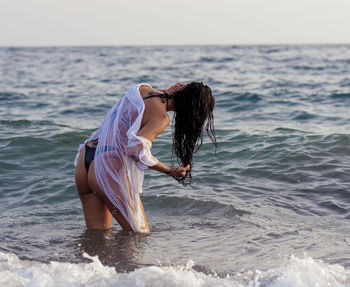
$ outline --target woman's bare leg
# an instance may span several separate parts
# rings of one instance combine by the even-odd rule
[[[85,168],[84,162],[85,152],[85,147],[81,152],[78,159],[75,175],[76,186],[83,208],[86,225],[87,229],[110,229],[112,222],[112,216],[103,199],[93,192],[90,187],[88,181],[88,175]],[[89,170],[89,175],[93,169],[93,164],[91,164]]]
[[[131,226],[118,209],[113,205],[109,199],[100,188],[97,182],[94,170],[94,161],[92,161],[92,162],[89,169],[88,182],[89,187],[92,191],[104,204],[109,211],[109,212],[117,221],[121,226],[124,229],[130,231],[132,230]]]

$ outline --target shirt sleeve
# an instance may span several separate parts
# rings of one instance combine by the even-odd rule
[[[128,139],[128,143],[126,151],[128,156],[133,160],[135,161],[137,167],[142,170],[146,169],[150,166],[154,166],[155,165],[159,162],[158,159],[153,156],[151,152],[152,142],[148,139],[144,137],[140,136],[138,136],[133,132],[129,135]]]

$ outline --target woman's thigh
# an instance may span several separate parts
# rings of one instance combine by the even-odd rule
[[[84,163],[85,151],[85,147],[81,152],[78,159],[75,175],[75,178],[77,190],[82,203],[86,225],[88,229],[110,229],[112,221],[112,216],[110,212],[103,199],[91,189],[89,185],[88,176],[90,177],[91,170],[93,170],[93,161],[90,166],[89,171],[89,175],[87,174]]]
[[[102,200],[107,207],[109,211],[121,226],[123,229],[128,230],[133,230],[128,222],[124,217],[118,208],[117,209],[101,189],[98,184],[96,178],[94,168],[94,161],[93,161],[90,166],[89,170],[88,179],[88,184],[90,188],[93,192],[95,194]],[[115,190],[119,190],[119,189],[117,185],[113,187],[111,187]]]

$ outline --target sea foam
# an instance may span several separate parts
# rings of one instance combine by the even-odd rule
[[[295,287],[322,286],[343,287],[350,286],[350,271],[337,264],[331,265],[307,256],[300,258],[293,256],[282,266],[263,271],[256,270],[232,275],[222,278],[212,274],[205,274],[192,269],[193,262],[191,260],[186,266],[168,267],[161,267],[155,266],[143,267],[129,273],[117,273],[113,267],[104,266],[97,257],[91,257],[85,254],[93,262],[76,264],[68,263],[52,262],[48,264],[34,261],[21,260],[15,255],[0,252],[0,286],[91,286],[135,286],[139,287],[154,286],[194,287],[198,286],[205,287],[213,286],[256,287],[260,286],[277,287]]]

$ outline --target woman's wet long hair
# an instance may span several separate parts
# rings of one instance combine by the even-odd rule
[[[216,137],[214,127],[214,121],[213,112],[215,101],[210,88],[202,83],[197,82],[193,82],[186,85],[184,88],[173,93],[173,98],[175,107],[175,111],[173,120],[174,124],[173,133],[173,153],[180,159],[182,164],[186,167],[188,164],[192,169],[193,165],[192,157],[194,153],[196,153],[203,143],[204,129],[216,148],[217,146]],[[188,171],[185,178],[177,178],[178,181],[184,185],[192,184],[193,180],[192,179],[191,171]]]

